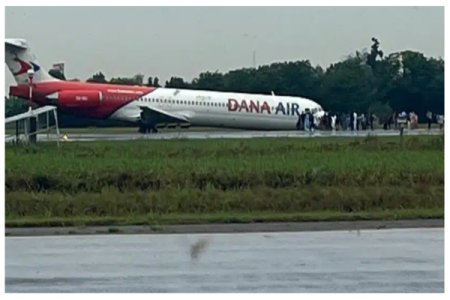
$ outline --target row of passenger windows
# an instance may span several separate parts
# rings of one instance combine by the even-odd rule
[[[225,103],[205,102],[198,101],[180,100],[165,99],[153,98],[141,98],[140,101],[147,102],[165,103],[172,104],[192,105],[209,106],[222,107],[226,107]]]
[[[130,96],[114,95],[107,95],[109,94],[105,95],[104,100],[130,100],[134,97]]]

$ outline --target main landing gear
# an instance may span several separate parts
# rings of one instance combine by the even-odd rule
[[[139,133],[147,134],[148,133],[156,133],[159,131],[155,128],[157,127],[154,127],[146,125],[140,125],[139,129]]]

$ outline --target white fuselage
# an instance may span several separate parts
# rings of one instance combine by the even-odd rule
[[[311,100],[299,97],[267,95],[222,92],[161,88],[157,89],[126,105],[111,115],[112,119],[135,122],[139,120],[141,111],[143,106],[161,110],[186,117],[191,126],[224,127],[250,129],[281,130],[295,129],[301,112],[310,109],[315,116],[320,117],[324,114],[320,105]]]

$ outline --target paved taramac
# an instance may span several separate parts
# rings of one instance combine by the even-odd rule
[[[316,131],[312,134],[304,131],[217,131],[196,131],[182,130],[175,132],[165,132],[153,134],[127,133],[75,133],[65,134],[62,128],[60,139],[67,142],[82,141],[90,141],[105,140],[109,141],[130,140],[142,140],[187,139],[238,139],[261,138],[275,138],[279,137],[300,138],[325,137],[366,137],[370,135],[375,136],[400,136],[399,130],[387,130],[359,131],[355,132],[351,131]],[[444,133],[442,130],[436,129],[429,131],[425,129],[415,129],[413,130],[405,130],[404,135],[407,136],[432,135],[440,135]],[[55,141],[58,137],[54,134],[38,134],[38,141]]]
[[[5,292],[440,292],[444,292],[444,228],[415,228],[411,229],[363,230],[307,232],[281,232],[201,234],[119,235],[91,235],[32,237],[5,237]]]

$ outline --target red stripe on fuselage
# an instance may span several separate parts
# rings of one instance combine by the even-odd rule
[[[102,92],[103,100],[101,104],[97,107],[89,109],[80,109],[57,106],[64,112],[94,118],[107,118],[113,113],[125,105],[142,97],[154,91],[156,88],[152,87],[119,85],[113,84],[88,83],[84,82],[58,81],[40,82],[33,85],[33,102],[42,105],[48,105],[49,101],[46,97],[54,93],[62,91],[86,90]],[[10,94],[21,98],[28,99],[29,95],[29,85],[19,85],[10,87]]]

